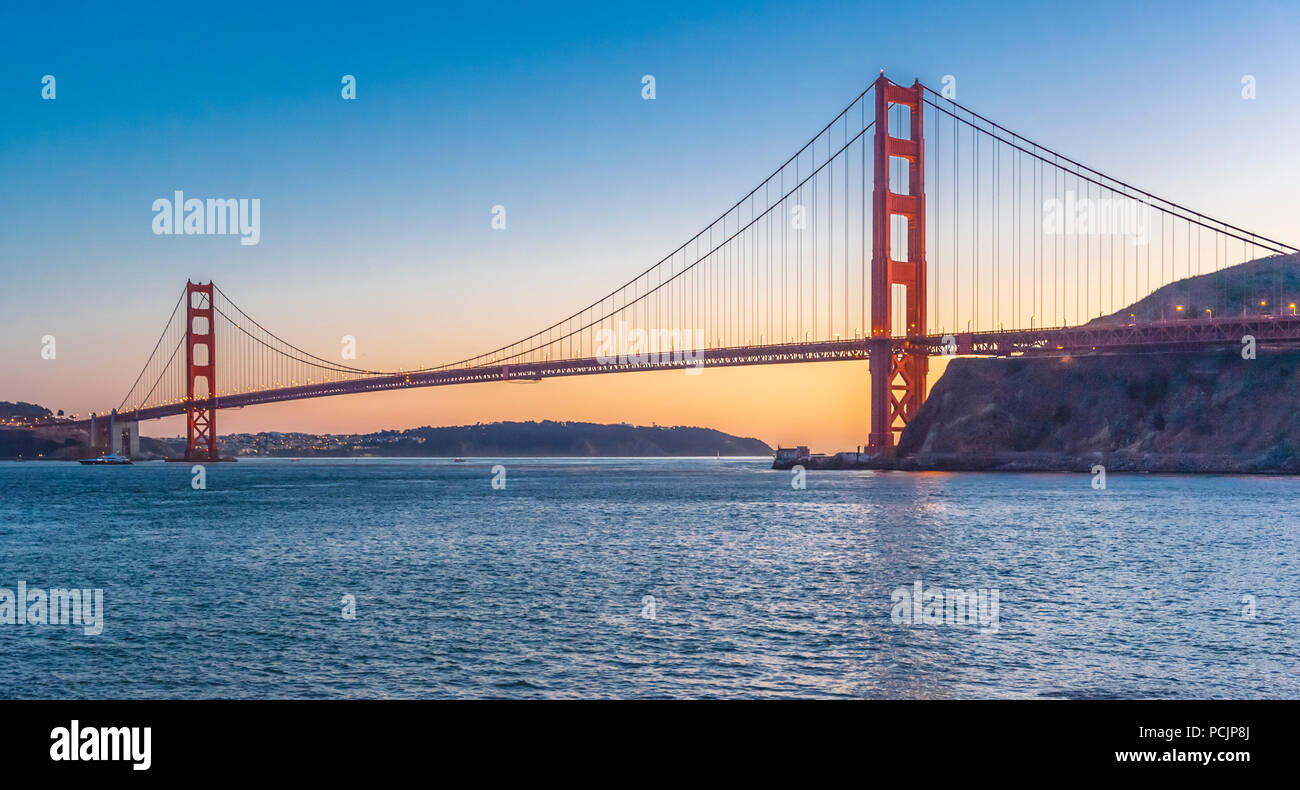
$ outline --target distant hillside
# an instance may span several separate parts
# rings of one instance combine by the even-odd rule
[[[1112,314],[1088,322],[1093,325],[1165,320],[1172,320],[1181,316],[1190,318],[1265,313],[1290,313],[1289,305],[1300,300],[1300,254],[1262,258],[1209,274],[1195,276],[1163,286],[1141,300]]]
[[[759,439],[737,437],[711,429],[679,426],[672,427],[544,421],[540,422],[507,422],[451,427],[429,427],[349,436],[284,433],[235,434],[218,437],[222,454],[249,456],[346,456],[365,455],[395,457],[544,456],[573,457],[626,456],[697,456],[730,455],[757,456],[772,455],[772,449]]]
[[[504,422],[451,427],[430,427],[350,435],[279,432],[222,435],[217,439],[222,456],[323,457],[375,456],[388,457],[528,456],[578,457],[655,456],[770,456],[774,450],[756,438],[737,437],[713,429],[679,426],[671,427],[546,421],[538,422]],[[0,458],[72,458],[87,441],[86,430],[52,429],[33,430],[0,427]],[[183,456],[185,439],[156,439],[142,436],[139,441],[142,459]],[[35,404],[0,402],[15,417],[45,417],[51,411]]]
[[[911,468],[982,469],[1086,469],[1099,462],[1109,470],[1257,472],[1300,472],[1300,352],[1259,352],[1257,360],[1242,360],[1238,342],[1220,349],[1186,353],[1127,355],[1090,355],[1062,358],[1032,357],[952,360],[899,442],[897,467]],[[1186,311],[1214,310],[1219,315],[1261,300],[1273,302],[1280,293],[1286,306],[1300,297],[1300,255],[1259,260],[1164,287],[1132,306],[1099,321],[1149,320],[1170,317],[1180,303]]]
[[[15,427],[34,420],[51,416],[50,410],[40,405],[23,402],[0,401],[0,458],[33,458],[56,453],[64,446],[65,442],[37,436],[31,431]]]
[[[63,448],[76,443],[70,440],[56,440],[36,435],[33,430],[0,428],[0,459],[52,457]]]
[[[0,401],[0,421],[7,421],[25,419],[29,420],[46,418],[52,415],[50,410],[40,405],[22,402],[16,402]]]

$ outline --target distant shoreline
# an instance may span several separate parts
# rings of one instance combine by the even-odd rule
[[[472,425],[387,430],[362,434],[321,434],[277,431],[220,435],[216,441],[221,457],[334,458],[361,457],[391,458],[550,457],[558,458],[737,457],[771,457],[772,448],[757,438],[731,435],[714,429],[688,426],[604,424],[570,421],[488,422]],[[107,452],[107,447],[88,448],[89,437],[86,430],[56,427],[0,430],[0,457],[25,460],[82,458]],[[185,456],[186,442],[183,438],[157,439],[141,435],[134,460],[179,459]]]

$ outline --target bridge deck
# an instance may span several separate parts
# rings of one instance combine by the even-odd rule
[[[870,359],[867,340],[859,339],[699,350],[688,355],[652,354],[622,361],[588,358],[428,370],[238,393],[196,403],[209,408],[234,408],[294,400],[392,390],[497,381],[526,380],[641,371],[858,360]],[[890,340],[896,352],[908,348],[933,356],[952,355],[992,356],[1017,354],[1056,355],[1083,353],[1132,353],[1142,351],[1177,351],[1240,344],[1245,335],[1253,336],[1259,344],[1300,344],[1300,316],[1257,315],[1226,318],[1194,319],[1138,324],[1093,324],[1075,327],[928,335]],[[180,402],[117,414],[120,420],[149,420],[184,414],[188,404]],[[90,419],[35,422],[36,427],[88,427]]]

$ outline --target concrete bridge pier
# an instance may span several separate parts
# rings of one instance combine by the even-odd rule
[[[113,451],[133,459],[140,457],[139,422],[135,420],[129,420],[117,424],[119,428],[114,434],[115,441],[113,445],[117,448]]]
[[[91,447],[96,451],[108,454],[115,453],[130,458],[138,458],[140,454],[139,433],[139,421],[120,419],[115,411],[108,415],[98,417],[92,416],[89,435]]]

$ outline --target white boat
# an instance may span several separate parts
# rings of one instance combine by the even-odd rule
[[[81,459],[80,463],[84,465],[130,465],[134,463],[131,460],[118,454],[114,453],[95,458],[85,459]]]

